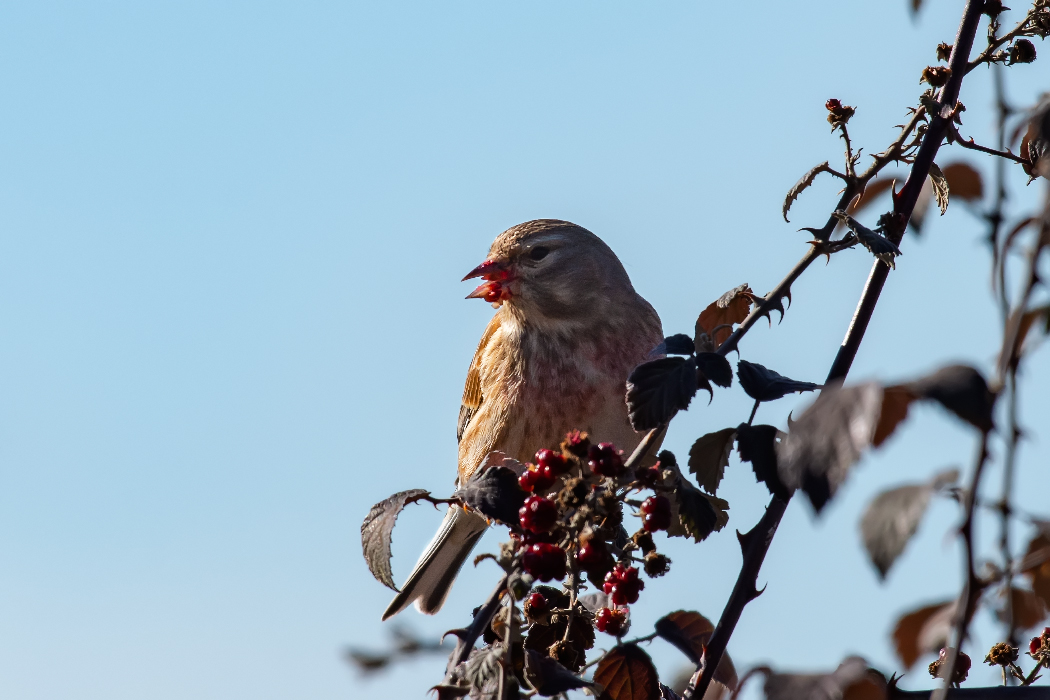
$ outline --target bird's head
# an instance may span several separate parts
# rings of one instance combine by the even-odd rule
[[[613,251],[594,234],[574,224],[558,220],[535,220],[510,228],[495,239],[486,260],[465,276],[464,280],[478,278],[485,280],[466,298],[482,298],[496,306],[506,304],[516,314],[532,323],[555,322],[593,316],[609,303],[616,303],[634,292],[626,272]]]

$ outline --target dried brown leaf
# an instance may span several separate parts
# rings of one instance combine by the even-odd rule
[[[847,210],[850,214],[855,214],[872,204],[878,196],[890,190],[896,180],[892,178],[883,178],[870,181],[861,195],[853,200]]]
[[[896,652],[905,669],[910,669],[922,655],[937,652],[946,642],[955,609],[955,601],[946,601],[925,606],[905,614],[898,620],[892,633]]]
[[[714,630],[714,624],[699,612],[679,610],[668,614],[656,622],[655,629],[658,635],[673,645],[685,654],[693,664],[698,664],[704,653],[704,649]],[[736,690],[737,678],[735,668],[728,654],[724,652],[714,675],[714,680],[731,690]]]
[[[763,689],[767,700],[886,700],[886,683],[878,673],[871,670],[865,660],[859,657],[848,657],[833,673],[811,674],[771,673],[767,675]]]
[[[1047,617],[1048,609],[1042,598],[1030,590],[1013,587],[1011,591],[1011,603],[1014,626],[1020,630],[1027,630],[1037,626]],[[1006,622],[1005,607],[997,612],[997,616],[1001,621]]]
[[[823,172],[830,172],[829,162],[825,161],[806,172],[791,188],[787,194],[782,209],[782,214],[786,222],[789,222],[787,214],[792,204],[804,190],[811,186],[817,175]]]
[[[949,184],[944,174],[936,163],[931,163],[929,177],[935,198],[942,215],[946,212],[949,202]]]
[[[657,672],[649,656],[635,644],[626,644],[615,648],[606,655],[598,665],[593,676],[593,682],[603,687],[600,700],[659,700],[661,694]]]
[[[961,162],[955,162],[945,166],[942,171],[949,187],[952,196],[967,201],[980,201],[983,197],[983,181],[979,172],[967,163]]]
[[[361,525],[362,548],[363,554],[370,571],[377,580],[393,590],[398,591],[394,582],[390,565],[392,533],[397,517],[408,502],[430,494],[425,489],[409,489],[395,494],[373,506]]]
[[[710,494],[715,495],[719,484],[723,477],[725,468],[728,464],[736,433],[735,428],[728,428],[709,433],[697,439],[690,449],[688,465],[690,472],[694,474],[699,485]]]
[[[1026,554],[1026,558],[1042,554],[1048,556],[1042,562],[1025,570],[1025,574],[1030,578],[1033,591],[1042,599],[1046,606],[1050,609],[1050,535],[1041,532],[1030,541]]]
[[[879,447],[895,430],[898,425],[907,417],[910,404],[915,398],[906,386],[898,386],[885,387],[883,392],[882,405],[877,426],[872,441],[873,446]]]
[[[870,559],[883,579],[910,539],[915,533],[928,505],[932,491],[931,484],[909,484],[883,491],[874,498],[865,511],[860,524],[864,545]]]
[[[717,300],[709,305],[699,316],[696,323],[695,336],[697,343],[697,352],[712,351],[724,342],[732,333],[731,326],[742,322],[749,314],[751,305],[755,302],[755,297],[749,285],[745,283],[725,293]],[[701,348],[700,338],[703,334],[712,340],[714,348]],[[716,330],[720,326],[726,326]]]

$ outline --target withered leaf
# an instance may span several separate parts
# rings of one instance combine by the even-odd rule
[[[821,387],[817,384],[790,379],[757,363],[740,360],[738,364],[737,373],[741,386],[750,397],[758,401],[774,401],[790,393],[812,391]]]
[[[901,255],[899,248],[892,241],[860,224],[856,219],[842,211],[833,211],[833,216],[843,223],[857,236],[857,240],[877,258],[892,268],[895,268],[895,257]]]
[[[957,162],[946,165],[943,169],[943,175],[947,182],[952,196],[967,201],[980,201],[983,197],[983,183],[981,175],[975,168],[964,162]]]
[[[742,461],[750,462],[757,481],[765,483],[770,493],[785,501],[789,498],[790,492],[780,479],[777,467],[776,440],[779,432],[775,426],[767,425],[750,425],[743,423],[736,428],[738,453]]]
[[[695,611],[678,610],[668,614],[658,620],[655,625],[655,630],[659,636],[680,650],[694,665],[698,664],[704,653],[704,649],[714,631],[714,625],[708,618]],[[731,691],[735,690],[737,685],[737,675],[729,655],[724,653],[714,675],[714,680],[727,687]]]
[[[749,285],[745,283],[725,293],[717,300],[706,307],[697,320],[695,330],[695,339],[697,352],[714,351],[732,334],[731,326],[740,323],[747,318],[755,297]],[[711,340],[713,347],[709,347],[701,340],[705,336]]]
[[[821,674],[804,674],[770,673],[766,677],[763,689],[767,700],[883,700],[886,696],[886,683],[880,674],[870,669],[866,661],[860,657],[852,656],[846,658],[833,673]]]
[[[946,212],[949,202],[949,183],[939,167],[936,163],[932,163],[930,167],[929,176],[936,201],[942,215]]]
[[[907,671],[924,654],[935,653],[946,645],[955,610],[955,601],[945,601],[925,606],[905,614],[898,621],[892,633],[896,652],[903,666]]]
[[[704,493],[692,485],[683,478],[679,478],[674,493],[679,519],[682,525],[695,542],[699,542],[707,538],[712,532],[721,530],[728,522],[728,513],[729,505],[727,501]]]
[[[928,505],[932,490],[931,484],[910,484],[883,491],[869,504],[862,518],[860,526],[864,545],[870,559],[878,571],[883,580],[891,566],[903,551],[907,543],[917,530],[920,521]]]
[[[592,687],[593,684],[577,676],[553,659],[543,655],[531,649],[525,649],[525,676],[536,690],[539,695],[549,697],[571,690],[586,687]]]
[[[706,434],[696,440],[690,449],[688,465],[691,473],[695,474],[697,482],[707,492],[714,495],[728,465],[736,432],[735,428],[727,428],[722,430]]]
[[[878,423],[871,443],[878,448],[895,430],[898,425],[907,417],[910,404],[914,397],[910,390],[905,386],[892,386],[884,388],[881,408]]]
[[[890,191],[895,182],[894,178],[883,178],[870,181],[866,186],[864,191],[859,197],[855,198],[847,208],[848,213],[855,214],[871,205],[881,194]]]
[[[516,524],[519,519],[519,511],[528,495],[518,487],[518,477],[513,470],[503,466],[496,466],[477,472],[462,486],[453,495],[460,499],[466,506],[490,519],[506,524]]]
[[[593,676],[593,682],[603,687],[603,691],[599,697],[603,700],[659,700],[660,692],[657,672],[649,656],[635,644],[625,644],[610,651],[598,665]]]
[[[1034,537],[1029,543],[1025,557],[1026,561],[1037,557],[1043,560],[1027,568],[1024,572],[1031,580],[1032,589],[1044,602],[1046,606],[1050,609],[1050,535],[1042,531]]]
[[[877,425],[882,401],[882,388],[876,383],[870,382],[850,387],[826,388],[815,401],[793,424],[790,432],[776,447],[778,472],[781,480],[789,489],[801,489],[805,491],[817,513],[835,493],[846,477],[850,468],[870,445]]]
[[[627,404],[632,425],[636,431],[650,430],[669,420],[680,410],[686,410],[700,386],[695,358],[667,357],[642,363],[633,370],[627,381]]]
[[[1047,617],[1048,609],[1042,598],[1030,590],[1014,587],[1011,590],[1012,613],[1014,626],[1019,630],[1027,630],[1037,626]],[[1006,623],[1006,614],[1005,605],[995,613],[1000,621]]]
[[[717,353],[711,352],[701,352],[696,355],[696,359],[698,367],[705,377],[720,387],[727,388],[731,387],[733,373],[729,361],[723,356]]]
[[[963,365],[951,365],[942,368],[927,376],[905,385],[915,396],[937,401],[960,418],[984,432],[990,431],[993,427],[992,416],[996,397],[989,389],[984,377],[974,368]]]
[[[371,573],[380,582],[391,589],[399,591],[394,583],[390,564],[391,554],[392,531],[398,516],[407,503],[423,496],[429,495],[429,491],[422,489],[412,489],[399,492],[372,506],[361,527],[362,548],[365,559]]]
[[[787,214],[792,204],[804,190],[811,186],[818,174],[831,171],[828,161],[825,161],[806,172],[790,189],[786,196],[782,209],[782,214],[786,222],[789,222]]]
[[[497,698],[500,673],[501,668],[505,662],[503,645],[486,646],[473,650],[466,661],[462,665],[462,669],[457,669],[475,692],[484,697],[489,697],[495,700],[503,700]]]

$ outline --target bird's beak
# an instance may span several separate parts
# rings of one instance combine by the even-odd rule
[[[505,263],[497,260],[487,260],[475,268],[464,277],[463,281],[480,277],[487,280],[470,293],[466,298],[482,298],[498,307],[504,300],[511,298],[511,293],[507,286],[512,279],[510,271]]]

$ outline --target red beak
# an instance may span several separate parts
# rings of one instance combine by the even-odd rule
[[[511,295],[505,284],[511,280],[511,274],[505,263],[493,260],[487,260],[475,268],[462,279],[464,280],[481,277],[486,280],[465,298],[482,298],[497,306],[504,300],[509,299]]]

